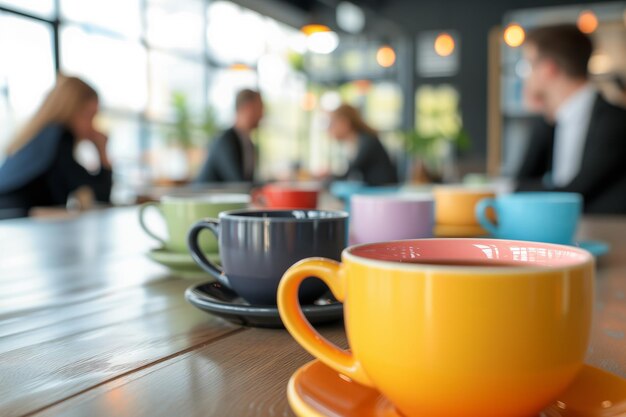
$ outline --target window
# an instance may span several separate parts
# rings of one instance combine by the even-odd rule
[[[171,121],[173,116],[172,98],[175,93],[183,94],[188,104],[192,115],[197,117],[201,115],[205,108],[205,94],[204,90],[205,80],[205,67],[202,62],[179,57],[157,51],[152,51],[149,56],[150,94],[150,101],[148,109],[148,115],[155,120]]]
[[[4,149],[11,137],[19,127],[37,108],[47,91],[53,86],[55,75],[52,49],[52,32],[51,27],[44,23],[14,15],[0,12],[0,125],[4,128],[0,129],[0,149]],[[20,42],[14,41],[20,38]]]
[[[217,69],[212,71],[209,76],[208,97],[209,103],[215,111],[219,124],[226,126],[234,122],[235,96],[238,91],[245,88],[249,88],[254,89],[258,88],[257,74],[253,71],[244,67],[243,69]]]
[[[122,40],[95,33],[73,25],[64,27],[61,31],[61,38],[62,52],[61,56],[62,68],[65,73],[82,77],[93,84],[101,96],[105,107],[141,112],[147,103],[147,82],[145,73],[146,63],[146,53],[144,48],[137,42]]]
[[[174,0],[149,0],[147,4],[147,42],[154,47],[176,51],[202,57],[204,50],[204,23],[203,19],[204,9],[204,0],[187,0],[183,2]]]
[[[257,13],[243,9],[239,6],[227,1],[215,1],[210,4],[207,13],[207,41],[210,55],[217,61],[223,64],[229,64],[238,63],[254,65],[263,53],[265,49],[266,19]]]
[[[209,141],[215,134],[215,126],[224,128],[233,122],[235,94],[244,87],[261,90],[268,111],[257,136],[261,153],[260,169],[263,177],[270,177],[307,157],[306,143],[308,120],[300,105],[306,90],[306,78],[290,64],[293,53],[302,53],[303,36],[299,31],[228,1],[218,0],[90,0],[88,8],[84,0],[0,0],[0,123],[6,127],[0,134],[0,147],[4,147],[17,128],[37,107],[54,83],[57,70],[83,78],[97,89],[101,99],[102,112],[97,123],[109,136],[109,151],[115,170],[114,195],[118,202],[128,201],[133,188],[151,181],[163,182],[191,178],[204,160]],[[184,126],[180,123],[181,108],[190,115],[190,122]],[[55,50],[55,30],[57,36],[59,49]]]
[[[112,33],[134,39],[139,39],[141,34],[141,17],[140,0],[89,0],[89,5],[87,8],[84,0],[60,0],[62,17],[70,21],[88,26],[94,26],[108,31]]]
[[[141,135],[141,127],[140,118],[133,116],[116,114],[106,111],[101,113],[97,122],[98,127],[107,132],[109,136],[109,141],[108,150],[111,159],[115,161],[115,170],[116,174],[123,184],[136,185],[140,185],[143,179],[143,174],[140,166],[135,162],[142,158],[143,150],[142,151],[141,141],[137,140]]]
[[[382,132],[388,132],[396,130],[401,127],[401,121],[403,97],[401,89],[399,85],[393,82],[380,82],[374,84],[366,97],[365,106],[365,117],[371,123],[373,127]]]
[[[44,18],[52,18],[55,13],[55,0],[0,0],[0,6],[9,8],[28,13]]]

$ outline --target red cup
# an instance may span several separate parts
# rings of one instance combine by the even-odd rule
[[[316,209],[317,205],[319,190],[315,188],[293,185],[275,184],[270,184],[252,192],[252,200],[253,204],[260,207],[276,209]]]

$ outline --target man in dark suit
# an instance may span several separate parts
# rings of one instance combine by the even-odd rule
[[[550,190],[582,193],[587,213],[626,213],[626,110],[608,103],[594,88],[588,80],[587,65],[593,49],[591,40],[573,25],[559,25],[540,28],[528,34],[524,47],[524,55],[530,66],[530,73],[525,84],[525,93],[530,106],[543,115],[543,120],[538,120],[532,132],[527,152],[517,176],[519,190]]]
[[[263,103],[260,93],[254,90],[244,89],[237,94],[235,106],[236,114],[234,126],[226,130],[214,140],[210,147],[207,159],[196,180],[201,183],[212,182],[253,182],[254,174],[257,161],[257,152],[250,136],[253,130],[257,128],[263,116]]]

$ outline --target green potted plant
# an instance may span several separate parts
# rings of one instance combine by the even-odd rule
[[[171,104],[175,120],[166,128],[165,136],[168,146],[166,169],[168,179],[177,182],[186,182],[193,176],[204,159],[208,144],[219,129],[216,119],[214,110],[207,106],[199,117],[195,117],[191,112],[187,96],[183,92],[173,91],[171,98]]]
[[[416,125],[415,129],[403,132],[407,153],[412,156],[408,176],[410,180],[420,182],[428,181],[437,182],[454,179],[455,161],[456,152],[467,150],[471,144],[470,135],[463,129],[458,107],[458,96],[455,90],[448,86],[438,87],[423,87],[417,92]]]

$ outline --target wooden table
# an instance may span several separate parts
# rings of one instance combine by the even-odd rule
[[[264,330],[238,327],[194,309],[183,298],[184,289],[198,281],[179,279],[145,257],[146,251],[155,245],[138,228],[135,208],[102,211],[64,220],[19,220],[0,222],[0,416],[134,416],[158,417],[219,416],[291,416],[285,393],[288,378],[298,367],[312,358],[283,330]],[[588,362],[626,377],[626,218],[589,218],[584,220],[581,235],[611,242],[612,252],[599,263],[597,283],[597,310]],[[338,344],[346,346],[342,326],[336,325],[320,329],[322,333]]]

